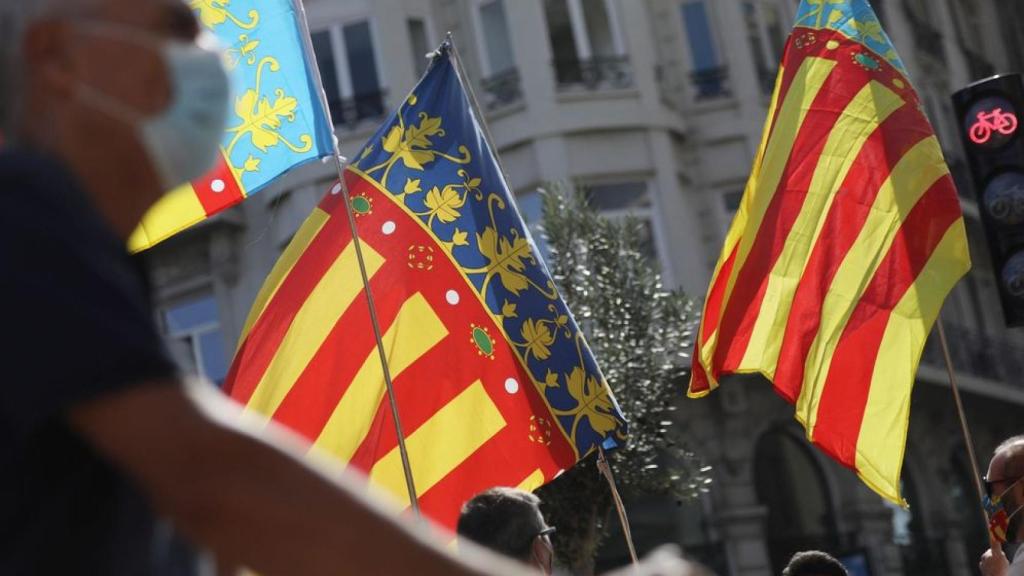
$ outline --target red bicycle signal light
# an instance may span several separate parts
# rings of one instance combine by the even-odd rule
[[[977,116],[977,121],[970,127],[969,136],[972,142],[979,145],[983,145],[989,142],[995,132],[1004,136],[1012,136],[1018,128],[1018,118],[1011,112],[1005,112],[998,107],[988,111],[978,111]]]

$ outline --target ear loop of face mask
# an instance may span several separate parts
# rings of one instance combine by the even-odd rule
[[[164,43],[180,41],[160,39],[151,33],[139,30],[131,26],[102,20],[87,20],[74,23],[79,33],[115,39],[129,44],[154,50],[159,53]],[[87,84],[79,83],[75,89],[75,97],[83,103],[112,118],[129,125],[138,125],[149,116],[132,109],[111,96]],[[212,49],[216,47],[216,39],[205,29],[195,43],[202,49]]]

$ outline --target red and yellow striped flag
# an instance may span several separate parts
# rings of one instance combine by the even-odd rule
[[[809,440],[858,474],[863,481],[886,499],[903,504],[899,487],[913,382],[925,341],[948,292],[971,267],[959,200],[938,142],[892,45],[866,0],[804,0],[786,49],[759,151],[739,209],[729,231],[708,292],[694,360],[689,396],[705,396],[727,374],[758,373],[769,379],[779,394],[796,406],[796,417],[804,426]]]
[[[626,424],[583,336],[540,259],[474,114],[447,43],[443,44],[423,79],[367,144],[345,174],[380,328],[421,512],[441,525],[455,529],[461,505],[478,492],[500,484],[533,490],[599,447],[611,450],[626,441]],[[225,388],[250,411],[289,427],[329,455],[367,474],[370,481],[410,505],[394,424],[344,201],[342,185],[333,188],[296,234],[259,293],[243,332]]]

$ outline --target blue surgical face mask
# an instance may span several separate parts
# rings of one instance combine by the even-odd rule
[[[83,84],[78,85],[76,95],[80,102],[108,116],[134,126],[165,191],[200,177],[213,167],[224,132],[228,111],[230,88],[222,57],[210,35],[204,35],[198,43],[160,38],[133,27],[106,22],[77,23],[76,28],[83,33],[105,37],[155,50],[163,56],[172,92],[171,99],[166,109],[155,115],[142,114],[96,88]]]

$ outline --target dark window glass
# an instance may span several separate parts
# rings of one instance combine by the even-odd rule
[[[412,53],[414,68],[418,76],[422,76],[425,72],[429,62],[426,55],[430,50],[425,21],[421,19],[415,18],[410,18],[407,22],[412,49]]]
[[[344,25],[343,34],[352,84],[352,89],[355,102],[357,119],[361,119],[377,117],[383,114],[383,102],[370,24],[366,21]]]
[[[681,7],[692,59],[693,66],[695,71],[704,71],[719,68],[719,59],[704,1],[684,3]]]
[[[329,107],[334,121],[338,122],[342,117],[342,98],[341,89],[337,73],[336,63],[330,31],[322,31],[312,34],[312,41]]]
[[[483,4],[480,8],[482,35],[486,44],[487,54],[490,73],[493,77],[514,68],[514,59],[511,42],[503,0],[494,0]]]

